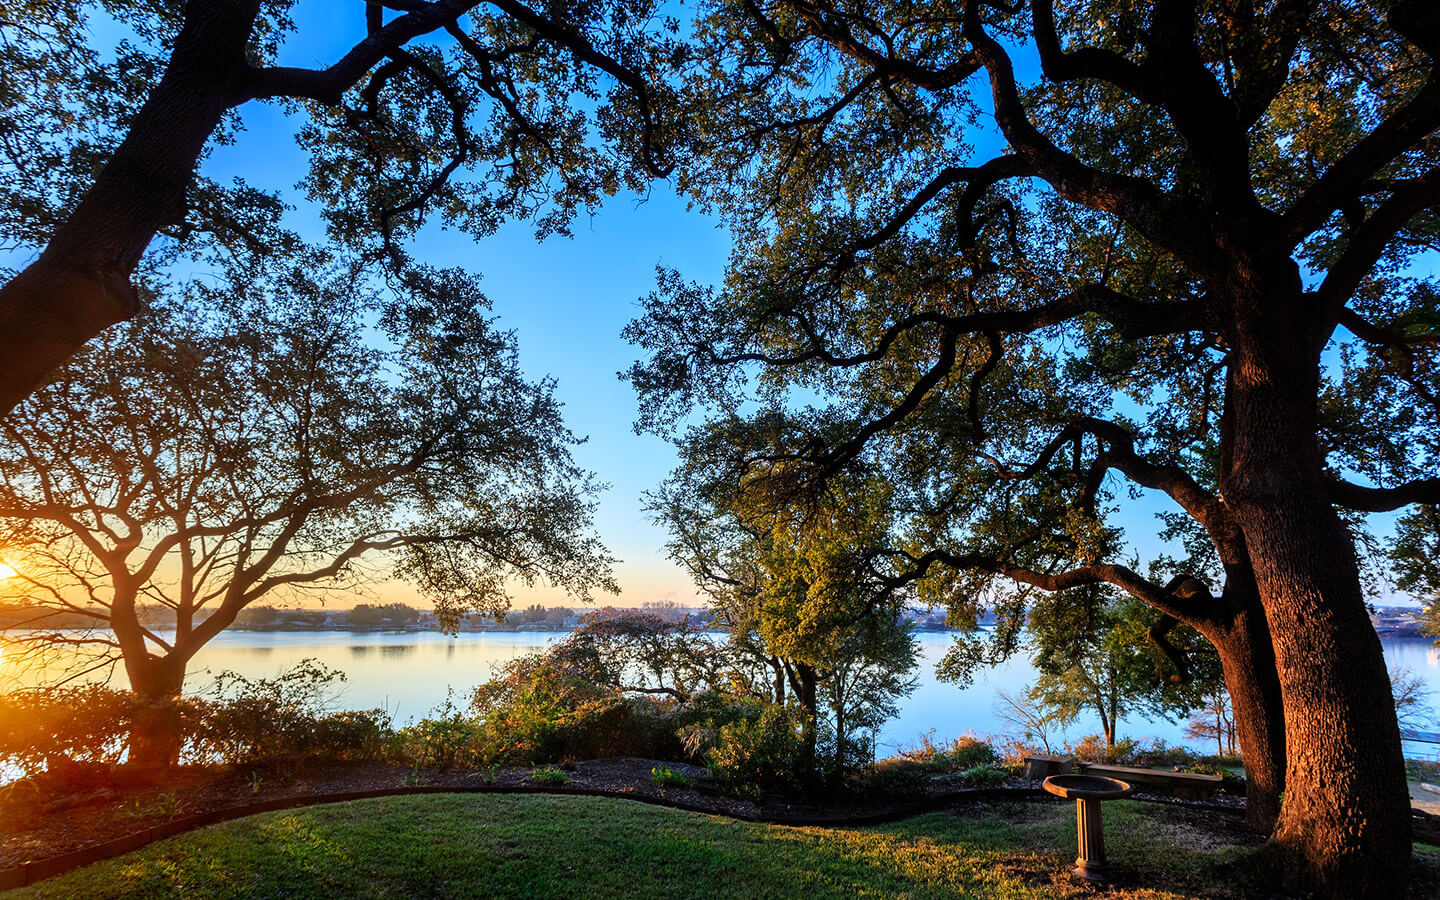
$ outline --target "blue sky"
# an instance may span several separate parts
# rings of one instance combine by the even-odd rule
[[[461,233],[428,227],[411,248],[416,257],[438,265],[458,265],[479,274],[502,326],[516,332],[522,366],[530,377],[554,376],[570,429],[589,439],[576,452],[577,460],[610,486],[601,499],[595,526],[616,558],[623,605],[670,599],[689,604],[697,601],[688,576],[663,557],[664,532],[649,522],[641,507],[641,494],[655,487],[675,463],[674,451],[660,439],[633,433],[636,404],[632,389],[616,377],[635,359],[635,349],[621,339],[621,330],[639,311],[637,300],[654,289],[656,264],[674,267],[691,280],[719,282],[731,244],[717,220],[687,209],[668,184],[658,183],[644,199],[622,193],[573,224],[573,236],[536,241],[530,222],[510,222],[494,236],[477,241]],[[317,212],[294,187],[307,172],[307,156],[293,140],[302,120],[287,116],[281,106],[252,103],[240,109],[244,130],[233,145],[214,147],[203,167],[206,174],[224,182],[239,175],[258,188],[281,190],[296,207],[289,224],[314,241],[325,238]],[[293,12],[297,27],[281,53],[281,64],[320,68],[340,58],[364,34],[362,2],[300,2]],[[1152,492],[1135,501],[1123,498],[1119,523],[1143,561],[1160,549],[1154,513],[1172,504]],[[516,603],[566,604],[564,595],[550,588],[517,591]],[[379,592],[384,600],[419,601],[413,589],[391,584]],[[982,151],[994,150],[998,139],[978,140]],[[1022,58],[1021,75],[1034,66]]]
[[[613,602],[629,605],[668,599],[687,604],[698,602],[689,578],[663,555],[664,531],[649,522],[641,507],[643,492],[654,489],[675,463],[674,451],[660,439],[633,433],[636,404],[634,391],[616,376],[635,359],[636,350],[620,338],[621,329],[639,312],[638,299],[653,290],[657,263],[676,268],[693,281],[719,283],[730,248],[730,238],[715,219],[689,209],[668,184],[658,182],[645,198],[621,193],[573,224],[573,236],[537,241],[530,222],[510,222],[495,235],[478,241],[462,233],[428,227],[411,248],[417,258],[439,265],[458,265],[483,276],[483,286],[503,326],[516,332],[523,369],[533,378],[554,376],[569,428],[588,439],[576,452],[577,460],[610,486],[601,499],[595,526],[615,557],[622,595]],[[239,175],[258,188],[283,191],[297,207],[288,224],[315,241],[325,237],[318,214],[295,187],[307,172],[307,156],[293,140],[301,122],[277,105],[252,103],[240,109],[244,130],[233,145],[214,147],[202,170],[222,182]],[[362,3],[301,2],[294,11],[297,27],[282,51],[280,64],[319,68],[333,62],[363,36]],[[1155,512],[1169,501],[1155,496],[1125,503],[1121,522],[1144,555],[1157,549]],[[535,602],[565,605],[564,594],[547,587],[521,589],[515,594],[517,606]],[[379,589],[381,599],[419,602],[414,590],[396,583]]]

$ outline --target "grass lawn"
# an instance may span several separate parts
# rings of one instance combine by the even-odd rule
[[[433,795],[376,799],[265,814],[189,833],[14,893],[16,897],[665,897],[942,897],[1017,898],[1093,895],[1067,882],[1075,845],[1073,807],[1069,804],[1014,803],[977,805],[879,827],[831,828],[758,825],[620,800],[542,795]],[[1116,802],[1105,807],[1108,853],[1123,887],[1105,895],[1111,898],[1217,897],[1230,877],[1215,870],[1244,852],[1166,806]],[[1440,864],[1440,854],[1427,847],[1417,851],[1431,864]]]

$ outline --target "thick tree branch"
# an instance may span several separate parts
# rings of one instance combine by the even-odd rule
[[[1337,505],[1359,511],[1378,513],[1392,511],[1411,504],[1440,504],[1440,478],[1421,479],[1387,488],[1366,487],[1337,478],[1330,481],[1330,500]]]

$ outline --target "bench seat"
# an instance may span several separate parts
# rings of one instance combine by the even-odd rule
[[[1146,789],[1163,788],[1175,796],[1193,800],[1206,800],[1213,796],[1223,782],[1221,776],[1178,772],[1156,769],[1100,764],[1090,764],[1082,767],[1087,774],[1098,775],[1115,778]]]

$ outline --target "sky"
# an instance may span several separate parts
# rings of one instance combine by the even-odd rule
[[[647,521],[641,494],[656,487],[675,464],[674,449],[657,437],[635,435],[636,396],[617,375],[636,359],[636,350],[619,336],[627,323],[639,313],[639,299],[654,289],[656,264],[671,266],[700,281],[719,282],[730,250],[730,238],[715,219],[689,210],[668,184],[657,183],[647,197],[621,193],[572,224],[573,237],[556,236],[539,242],[529,221],[508,222],[497,234],[478,241],[463,233],[428,227],[409,248],[417,259],[440,266],[460,266],[483,276],[482,286],[502,327],[516,332],[521,366],[529,378],[554,377],[568,427],[587,442],[576,449],[576,461],[610,486],[601,497],[594,527],[619,562],[614,569],[623,594],[603,601],[625,606],[665,600],[699,606],[690,577],[663,556],[664,530]],[[294,143],[301,118],[287,116],[279,105],[250,103],[240,109],[244,130],[233,145],[214,147],[202,173],[223,182],[239,174],[255,187],[282,190],[297,207],[288,224],[310,239],[324,240],[318,213],[294,187],[307,173],[307,154]],[[318,67],[336,61],[363,33],[363,3],[310,2],[296,5],[296,30],[281,52],[279,64]],[[515,604],[570,605],[563,592],[544,586],[531,589],[516,585]],[[378,599],[423,605],[415,590],[399,583],[377,588]]]
[[[659,438],[634,434],[636,398],[632,388],[616,376],[636,359],[637,350],[620,337],[622,328],[639,313],[638,300],[654,289],[656,265],[676,268],[690,281],[719,283],[732,243],[718,220],[690,209],[667,182],[657,182],[645,197],[620,193],[572,225],[573,237],[555,236],[539,242],[529,221],[508,222],[496,235],[479,240],[462,233],[428,226],[411,246],[415,258],[441,266],[458,265],[483,276],[482,284],[502,327],[515,331],[522,368],[530,378],[554,377],[570,430],[588,440],[576,450],[576,460],[610,486],[601,497],[594,527],[618,561],[615,571],[622,595],[601,601],[628,606],[667,600],[689,606],[702,604],[688,576],[664,556],[665,531],[649,521],[641,505],[644,492],[655,488],[676,463],[674,450]],[[317,209],[294,187],[307,172],[307,155],[294,142],[301,119],[287,116],[280,106],[252,103],[240,109],[244,130],[233,145],[214,147],[201,170],[222,182],[237,174],[256,187],[283,190],[296,209],[288,224],[310,239],[324,239]],[[280,64],[320,68],[340,58],[363,34],[363,4],[309,1],[295,7],[296,29],[281,51]],[[1143,557],[1159,549],[1155,513],[1169,502],[1155,494],[1125,503],[1120,522]],[[563,592],[543,585],[533,589],[516,585],[515,604],[570,605]],[[424,605],[416,591],[402,583],[377,586],[374,599]],[[348,605],[347,598],[331,598],[327,602]]]
[[[664,531],[649,521],[642,507],[642,494],[655,488],[675,464],[674,450],[659,438],[633,433],[637,397],[617,375],[636,359],[637,350],[620,337],[623,327],[640,312],[638,300],[654,289],[656,265],[676,268],[689,280],[718,284],[730,251],[730,237],[716,220],[688,207],[666,182],[657,182],[644,198],[621,193],[572,224],[573,236],[536,240],[532,223],[517,220],[479,241],[461,233],[429,226],[409,248],[417,259],[440,266],[460,266],[483,276],[483,286],[502,327],[515,331],[522,368],[530,378],[554,377],[570,430],[588,440],[575,450],[577,461],[609,486],[600,499],[594,527],[618,561],[615,570],[623,594],[605,601],[628,605],[669,600],[692,606],[700,602],[687,575],[663,556]],[[312,241],[325,239],[318,211],[296,187],[308,170],[307,154],[294,143],[301,120],[273,104],[250,103],[239,110],[244,128],[232,145],[214,147],[201,167],[205,175],[226,182],[238,175],[255,187],[280,191],[297,207],[287,223]],[[280,53],[279,64],[316,68],[335,62],[364,34],[363,2],[303,0],[294,9],[296,28]],[[1117,523],[1124,528],[1133,550],[1144,560],[1161,549],[1155,512],[1172,506],[1167,498],[1149,491],[1137,500],[1124,499]],[[572,605],[562,592],[544,585],[535,589],[516,586],[515,604]],[[394,583],[378,587],[375,599],[423,604],[414,588]],[[978,141],[981,153],[994,150],[994,139]],[[347,605],[355,600],[335,596],[326,602]]]

